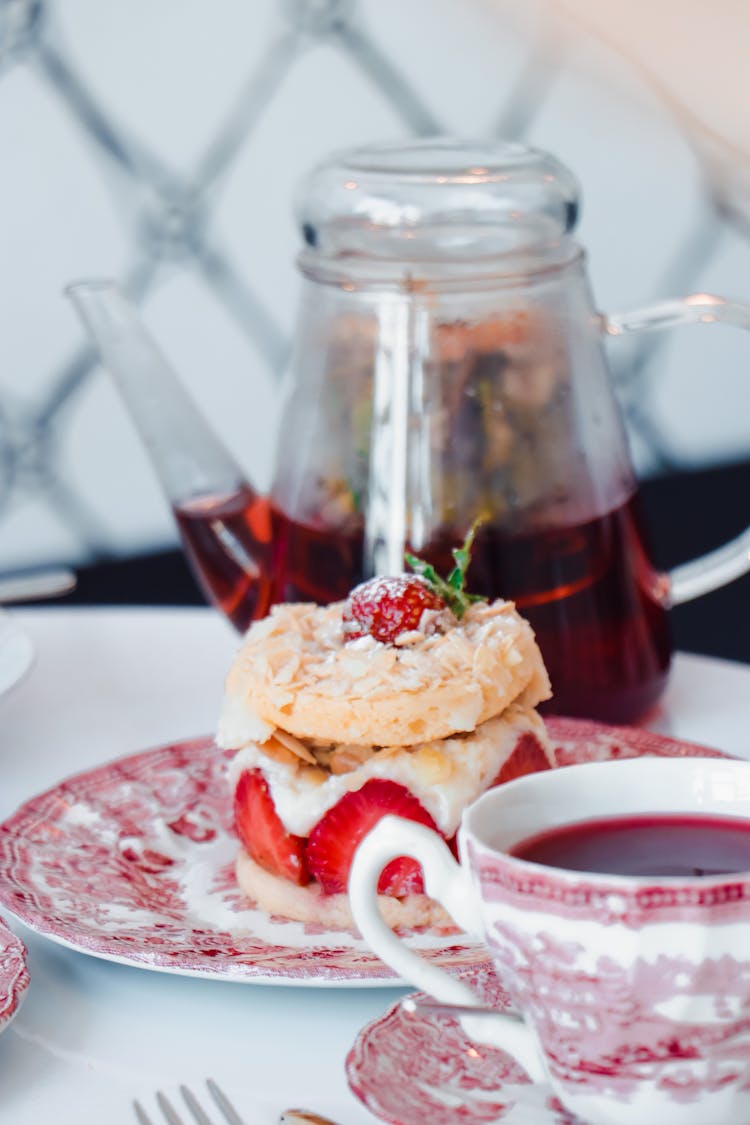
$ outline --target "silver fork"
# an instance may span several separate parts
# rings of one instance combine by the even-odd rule
[[[244,1125],[242,1120],[224,1093],[212,1079],[207,1079],[206,1084],[213,1101],[223,1115],[221,1119],[231,1125]],[[188,1087],[182,1085],[179,1090],[191,1115],[191,1119],[199,1125],[213,1125],[212,1120],[201,1106],[197,1099]],[[162,1091],[157,1091],[156,1097],[157,1104],[168,1125],[185,1125],[182,1118]],[[152,1120],[136,1099],[133,1104],[136,1117],[140,1125],[153,1125]]]
[[[312,1111],[303,1109],[288,1109],[283,1111],[279,1119],[279,1125],[337,1125],[333,1121]],[[225,1094],[211,1078],[206,1083],[208,1090],[228,1125],[245,1125]],[[213,1125],[212,1120],[206,1113],[188,1087],[181,1085],[180,1093],[197,1125]],[[183,1120],[161,1090],[156,1092],[156,1101],[168,1125],[183,1125]],[[139,1102],[135,1099],[133,1106],[139,1125],[153,1125],[152,1121]]]

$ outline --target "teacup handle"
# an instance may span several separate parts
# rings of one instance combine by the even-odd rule
[[[406,855],[415,858],[423,868],[426,894],[441,903],[462,929],[470,933],[476,930],[480,916],[477,895],[467,875],[455,860],[447,845],[433,830],[402,818],[386,815],[364,839],[355,853],[349,881],[349,899],[354,919],[363,937],[377,954],[404,979],[446,1004],[479,1007],[485,1004],[467,985],[427,962],[405,944],[383,920],[377,904],[377,884],[383,868],[393,859]],[[460,1022],[466,1034],[475,1041],[490,1044],[509,1053],[536,1082],[548,1081],[535,1038],[519,1016],[509,1013],[498,1013],[491,1017],[461,1016]]]
[[[604,330],[608,335],[616,337],[640,331],[652,331],[684,325],[722,323],[750,330],[750,304],[728,300],[715,295],[701,293],[657,303],[625,313],[605,317],[603,323]],[[668,584],[664,599],[667,606],[681,604],[723,586],[750,571],[750,527],[738,536],[722,546],[686,563],[679,565],[665,575]]]

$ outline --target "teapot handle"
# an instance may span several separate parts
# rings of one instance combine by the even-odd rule
[[[693,324],[727,324],[750,330],[750,305],[709,294],[701,293],[657,303],[625,313],[603,317],[603,329],[608,336],[617,337],[640,331],[652,331]],[[679,565],[665,575],[668,584],[664,601],[669,606],[679,605],[725,585],[750,571],[750,527],[724,545],[684,564]]]

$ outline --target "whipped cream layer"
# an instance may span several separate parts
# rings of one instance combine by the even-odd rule
[[[300,836],[308,836],[313,827],[346,792],[359,789],[371,778],[389,779],[406,787],[432,816],[441,832],[449,838],[458,828],[464,809],[489,787],[512,752],[520,733],[529,732],[535,735],[552,761],[543,721],[533,710],[513,704],[500,716],[487,720],[469,735],[427,742],[408,748],[375,750],[365,762],[348,772],[329,775],[321,781],[321,770],[271,759],[257,743],[250,743],[239,750],[229,765],[229,780],[233,791],[242,770],[260,768],[266,778],[277,812],[287,831]]]

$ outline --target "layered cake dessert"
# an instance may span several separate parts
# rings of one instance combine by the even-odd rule
[[[445,582],[418,560],[410,560],[422,573],[374,579],[356,588],[346,600],[323,607],[312,604],[280,604],[249,629],[228,675],[217,737],[218,745],[236,751],[229,770],[240,842],[236,873],[241,889],[268,913],[336,928],[352,927],[346,885],[356,846],[381,817],[392,813],[428,825],[453,845],[463,810],[489,787],[552,764],[544,723],[533,708],[551,695],[548,677],[530,626],[508,601],[485,602],[463,592],[469,544],[456,553],[457,566]],[[446,923],[444,911],[424,894],[421,870],[413,859],[395,860],[384,869],[379,884],[381,909],[391,926],[415,927]]]

